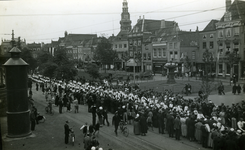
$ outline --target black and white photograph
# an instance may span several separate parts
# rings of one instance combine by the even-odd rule
[[[0,150],[170,150],[245,150],[245,0],[0,0],[0,146]]]

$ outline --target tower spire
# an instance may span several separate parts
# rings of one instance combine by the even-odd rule
[[[123,0],[122,7],[121,19],[120,23],[121,27],[120,28],[120,32],[124,31],[129,32],[131,29],[131,24],[130,15],[128,11],[128,4],[127,0]]]

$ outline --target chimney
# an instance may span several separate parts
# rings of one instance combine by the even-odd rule
[[[143,17],[142,28],[141,32],[145,31],[144,30],[144,24],[145,20],[144,19],[144,14]]]
[[[64,36],[66,37],[68,35],[67,31],[65,31]]]
[[[231,5],[231,0],[226,0],[226,13],[228,11]]]
[[[160,26],[161,29],[166,28],[165,20],[163,18],[161,21],[161,28]]]
[[[196,30],[197,33],[199,30],[197,25]]]
[[[141,20],[141,16],[138,17],[140,18],[136,21],[139,22]]]

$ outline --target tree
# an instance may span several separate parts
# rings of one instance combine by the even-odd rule
[[[202,78],[201,89],[202,93],[203,91],[204,96],[204,100],[206,100],[207,101],[210,94],[213,90],[217,88],[217,86],[218,85],[214,84],[214,80],[210,78],[209,74],[208,73],[210,69],[211,71],[211,67],[214,63],[214,58],[212,53],[207,49],[206,50],[203,54],[203,59],[202,59],[205,64],[205,77]]]
[[[57,49],[57,50],[53,59],[53,63],[57,64],[58,67],[57,67],[55,71],[54,76],[56,79],[60,79],[73,80],[77,74],[77,68],[76,70],[74,61],[71,60],[67,54],[65,49]]]
[[[233,70],[234,64],[235,64],[239,62],[241,58],[238,56],[237,51],[234,50],[233,52],[227,51],[225,55],[226,55],[226,58],[224,58],[228,61],[226,61],[227,65],[231,66],[230,67],[230,77],[231,79],[233,74]]]
[[[101,37],[99,42],[98,43],[97,47],[95,51],[94,59],[98,61],[103,65],[108,65],[113,64],[113,61],[116,55],[116,52],[112,50],[112,45],[109,41],[109,40],[104,37]],[[106,73],[106,69],[105,67],[105,71]]]
[[[39,66],[39,69],[42,70],[43,65],[48,62],[52,62],[53,60],[52,61],[53,58],[48,52],[44,51],[39,51],[37,54],[37,60],[36,58],[37,62],[37,66]]]
[[[188,82],[189,80],[189,75],[190,77],[189,73],[192,67],[192,63],[188,56],[186,56],[184,60],[184,65],[185,67],[188,71],[187,75],[188,73]]]
[[[42,74],[45,76],[50,78],[50,79],[54,77],[55,73],[55,71],[58,67],[57,64],[50,62],[46,63],[43,65],[45,66],[43,70],[42,69]]]
[[[37,62],[36,59],[33,58],[31,51],[27,48],[26,47],[21,50],[23,52],[20,53],[20,57],[26,62],[29,64],[29,68],[30,70],[34,70],[37,66]]]
[[[99,68],[96,64],[90,63],[89,63],[86,68],[86,72],[94,79],[97,79],[99,76]]]

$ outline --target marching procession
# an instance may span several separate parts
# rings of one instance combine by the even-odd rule
[[[118,122],[122,121],[126,124],[132,125],[134,129],[133,131],[135,135],[139,135],[146,136],[149,131],[157,128],[159,134],[168,134],[170,138],[174,138],[178,141],[180,137],[185,138],[192,142],[200,143],[205,148],[211,148],[215,150],[224,149],[235,149],[239,150],[245,149],[245,100],[240,103],[232,104],[232,106],[216,105],[210,100],[204,101],[199,97],[192,99],[185,99],[182,95],[173,93],[171,90],[165,90],[162,92],[157,92],[152,89],[147,90],[143,90],[136,86],[131,86],[128,82],[121,85],[117,84],[112,84],[105,80],[99,82],[82,80],[80,82],[76,81],[65,82],[57,80],[50,80],[46,77],[34,75],[30,78],[35,82],[37,91],[39,86],[45,96],[47,101],[59,107],[59,113],[63,113],[63,107],[66,107],[66,111],[70,111],[74,110],[74,113],[79,113],[79,105],[87,105],[87,111],[92,114],[92,118],[90,126],[86,125],[89,129],[84,134],[88,141],[85,141],[84,146],[85,149],[101,149],[98,144],[85,144],[95,138],[94,132],[96,126],[97,130],[104,125],[110,126],[107,115],[109,113],[115,114],[111,123],[115,126],[115,135],[117,135]],[[67,128],[65,132],[69,132]]]

